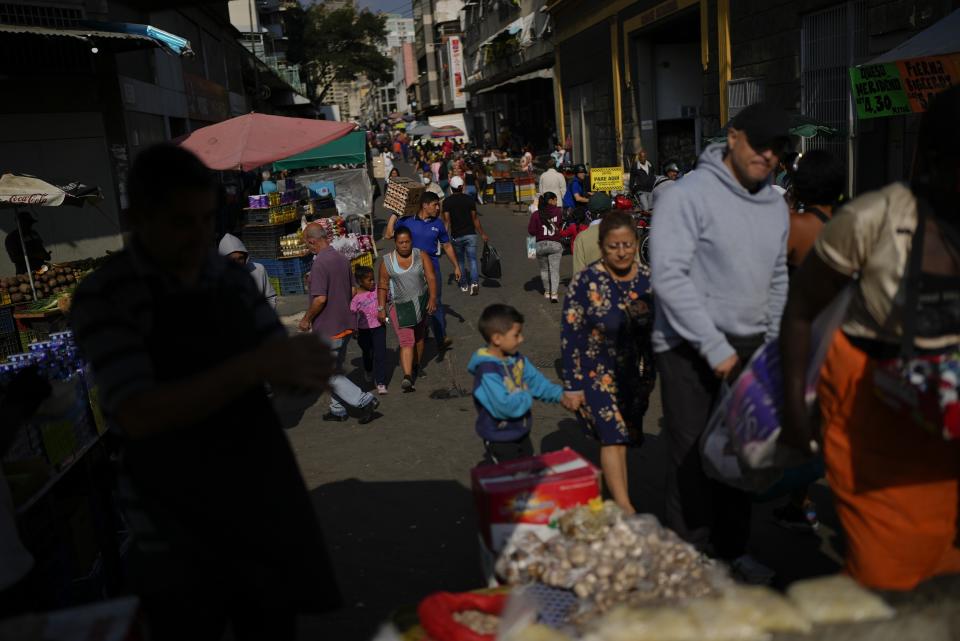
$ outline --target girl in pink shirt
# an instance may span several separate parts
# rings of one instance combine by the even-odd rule
[[[359,265],[355,270],[355,277],[358,287],[358,291],[351,301],[350,311],[357,314],[358,342],[362,350],[365,380],[376,384],[378,394],[382,395],[388,392],[385,379],[386,329],[378,319],[378,303],[373,268]]]

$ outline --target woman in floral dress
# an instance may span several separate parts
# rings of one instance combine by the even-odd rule
[[[630,216],[621,212],[610,212],[602,221],[598,235],[602,258],[577,275],[572,282],[565,301],[561,346],[563,358],[563,380],[569,408],[579,411],[601,444],[601,465],[608,488],[615,502],[628,513],[635,512],[628,493],[626,457],[627,447],[642,443],[642,422],[655,381],[652,347],[650,341],[653,322],[653,303],[649,274],[637,259],[638,239],[635,224]]]

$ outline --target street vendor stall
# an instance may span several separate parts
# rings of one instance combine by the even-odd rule
[[[960,624],[952,614],[960,603],[960,576],[940,578],[909,593],[878,593],[865,589],[846,575],[830,575],[796,581],[780,592],[767,587],[737,583],[725,565],[704,555],[649,514],[625,514],[612,502],[599,498],[599,471],[573,450],[567,449],[538,456],[474,468],[471,476],[483,550],[495,562],[490,569],[495,585],[460,593],[436,592],[420,600],[415,616],[401,609],[392,621],[397,634],[416,641],[719,641],[874,640],[882,628],[885,638],[955,639]]]
[[[357,265],[372,266],[376,252],[373,236],[373,191],[366,168],[366,136],[364,131],[354,131],[339,139],[273,163],[274,172],[286,171],[290,173],[291,186],[304,192],[306,208],[300,226],[316,221],[329,227],[335,248]],[[298,230],[281,239],[280,266],[262,260],[272,278],[281,266],[281,275],[288,280],[281,282],[280,291],[292,288],[293,274],[310,269],[301,259],[306,256],[306,249]]]

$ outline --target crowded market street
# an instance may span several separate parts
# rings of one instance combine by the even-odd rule
[[[431,339],[427,340],[428,374],[413,394],[401,394],[393,340],[388,343],[387,370],[394,373],[389,395],[381,397],[380,417],[368,425],[323,423],[324,400],[310,408],[288,434],[324,530],[344,596],[345,610],[311,621],[323,630],[336,629],[345,638],[368,639],[390,615],[405,605],[409,607],[436,590],[467,591],[483,584],[475,507],[470,491],[470,470],[482,461],[483,449],[474,432],[475,411],[470,393],[472,378],[465,369],[471,353],[484,342],[475,323],[485,305],[502,301],[515,306],[525,316],[523,352],[551,379],[558,381],[560,310],[542,296],[536,261],[527,259],[524,244],[528,216],[513,205],[480,205],[484,228],[502,254],[504,278],[483,283],[478,298],[459,293],[452,282],[445,292],[449,335],[455,340],[452,350],[438,360]],[[826,484],[813,488],[821,524],[816,535],[787,531],[772,521],[771,510],[784,501],[760,505],[754,514],[751,552],[777,571],[777,585],[786,585],[798,579],[836,572],[841,567],[835,521]],[[644,421],[645,443],[630,453],[631,494],[638,497],[637,511],[663,515],[664,445],[658,438],[662,413],[659,393],[655,393]],[[599,444],[585,436],[576,419],[557,405],[537,404],[532,437],[537,453],[571,447],[599,466]],[[306,304],[306,297],[284,297],[277,312],[295,323]],[[359,381],[360,351],[354,344],[348,358],[355,379]],[[565,255],[560,269],[565,281],[569,278],[572,257]],[[378,228],[387,218],[378,201]],[[449,393],[458,387],[465,392],[461,397]]]
[[[12,0],[0,4],[0,73],[15,90],[0,111],[0,641],[960,641],[960,126],[960,0],[200,0]]]

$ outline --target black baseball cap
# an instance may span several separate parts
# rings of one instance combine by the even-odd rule
[[[728,128],[732,128],[745,133],[751,147],[758,152],[770,149],[779,156],[788,151],[792,146],[790,135],[790,118],[785,110],[769,103],[756,103],[743,108],[728,124]]]

